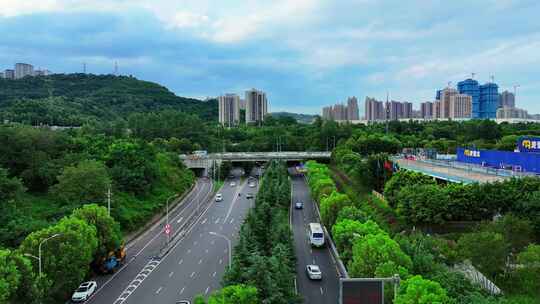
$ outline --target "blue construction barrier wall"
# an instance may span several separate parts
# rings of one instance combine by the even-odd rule
[[[511,169],[524,172],[532,172],[540,174],[540,153],[525,153],[505,151],[489,150],[481,150],[458,148],[457,151],[457,161],[476,164],[488,167]]]

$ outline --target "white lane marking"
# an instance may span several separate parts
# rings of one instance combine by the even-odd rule
[[[215,277],[217,273],[218,272],[214,272],[212,275],[212,277]]]
[[[224,259],[220,259],[219,262],[219,264],[222,264],[223,260]]]
[[[171,278],[173,276],[174,272],[170,272],[169,274],[169,278]]]
[[[228,249],[224,249],[224,253],[227,253]]]
[[[159,292],[164,288],[160,286],[156,291],[155,293],[157,294],[161,293]]]
[[[180,265],[183,263],[183,259],[179,259],[181,260],[177,263]]]
[[[219,216],[215,221],[215,224],[218,224],[220,219],[219,220]]]
[[[150,260],[136,276],[130,283],[122,292],[118,298],[112,303],[116,304],[121,304],[137,289],[153,270],[162,262],[158,260]]]
[[[211,245],[214,245],[215,244],[215,240],[212,240],[211,243]]]
[[[230,222],[230,224],[233,224],[234,220],[234,218],[232,218]]]
[[[313,259],[313,264],[317,265],[316,264],[315,258],[313,258]]]
[[[201,262],[204,260],[200,259],[198,263],[199,265],[203,263]]]
[[[178,222],[176,223],[180,223],[183,219],[183,217],[182,217],[176,221]]]
[[[324,293],[323,289],[324,288],[320,287],[320,292],[322,296]]]
[[[191,249],[188,249],[187,254],[191,253]]]
[[[209,290],[210,290],[210,286],[208,286],[205,291],[205,295],[208,294]]]
[[[223,226],[220,226],[219,230],[223,230]]]
[[[185,289],[185,286],[181,289],[180,294],[184,294],[183,293]]]
[[[199,241],[194,241],[193,245],[196,246],[198,242]]]
[[[206,248],[205,253],[207,253],[208,255],[209,251],[208,248],[207,250]]]
[[[201,224],[205,224],[207,220],[207,218],[205,218],[201,223]]]
[[[195,273],[196,272],[192,272],[190,276],[192,279],[194,277]]]
[[[203,234],[201,232],[200,234],[200,238],[202,238]]]

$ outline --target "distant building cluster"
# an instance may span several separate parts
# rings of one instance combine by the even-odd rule
[[[346,105],[342,103],[339,103],[332,106],[324,107],[322,111],[322,115],[323,119],[329,120],[346,121],[354,121],[359,120],[359,110],[357,98],[353,96],[348,98]]]
[[[10,79],[14,80],[15,79],[19,79],[23,78],[27,76],[46,76],[51,74],[50,70],[44,69],[39,69],[35,70],[33,65],[25,63],[16,63],[13,69],[5,69],[4,72],[0,72],[0,78]]]
[[[224,126],[231,127],[239,125],[240,121],[240,111],[241,109],[245,110],[245,121],[249,124],[261,124],[268,113],[268,103],[266,93],[262,91],[254,89],[245,91],[245,99],[240,99],[239,95],[235,94],[226,94],[218,97],[219,109],[219,122]]]
[[[388,120],[411,119],[421,119],[425,120],[448,119],[458,120],[471,119],[496,119],[501,120],[524,119],[529,119],[533,120],[539,117],[538,115],[529,115],[526,110],[522,109],[516,107],[515,94],[505,90],[501,93],[498,92],[499,86],[492,81],[481,85],[475,80],[471,78],[459,82],[456,89],[449,84],[446,88],[436,91],[435,100],[431,101],[422,102],[418,111],[412,109],[412,103],[408,102],[389,101],[383,102],[370,97],[366,97],[365,102],[365,115],[364,120],[368,122]],[[323,109],[323,118],[325,111],[329,112],[329,108]]]
[[[369,121],[395,120],[404,119],[409,119],[414,117],[414,113],[413,108],[411,102],[387,101],[385,102],[374,99],[376,98],[366,97],[365,102],[365,119]]]

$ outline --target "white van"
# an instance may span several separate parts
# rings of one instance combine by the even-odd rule
[[[309,236],[309,240],[311,245],[316,247],[320,247],[324,246],[324,233],[322,227],[320,223],[310,223],[308,232]]]

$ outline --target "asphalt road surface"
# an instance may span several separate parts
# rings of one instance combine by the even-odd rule
[[[309,242],[307,230],[309,223],[313,223],[320,222],[311,196],[303,175],[296,173],[295,169],[290,169],[292,184],[292,205],[291,209],[295,251],[297,259],[296,272],[297,270],[297,288],[299,293],[303,298],[305,304],[330,303],[338,303],[339,283],[339,276],[328,246],[320,248],[312,248]],[[310,280],[307,276],[306,271],[306,265],[313,264],[320,266],[323,278],[321,281]],[[294,209],[294,203],[298,201],[304,202],[303,209]]]
[[[258,185],[254,188],[249,187],[246,181],[242,182],[237,175],[233,179],[228,179],[219,193],[223,195],[223,202],[215,202],[210,181],[203,179],[199,180],[195,189],[181,206],[168,216],[173,232],[181,231],[178,237],[171,241],[170,251],[160,259],[156,258],[167,243],[167,239],[163,232],[165,221],[160,222],[147,233],[128,250],[126,265],[113,276],[101,277],[97,287],[101,288],[88,303],[112,303],[116,304],[133,303],[174,303],[178,300],[191,300],[197,294],[207,295],[220,287],[220,282],[229,260],[228,242],[223,236],[231,240],[233,248],[241,223],[255,199],[246,199],[245,194],[249,192],[256,194]],[[230,186],[231,181],[235,182],[236,186]]]

